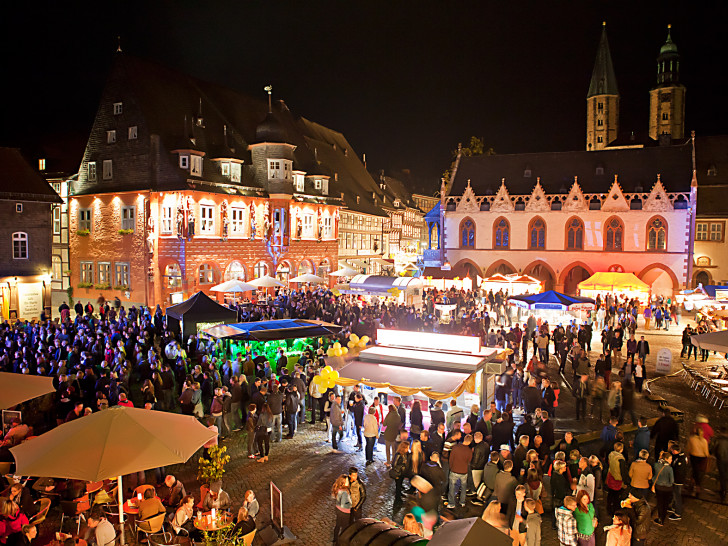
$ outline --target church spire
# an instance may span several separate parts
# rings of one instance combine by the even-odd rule
[[[587,96],[589,98],[598,95],[619,95],[618,89],[607,37],[606,30],[606,22],[603,22],[603,28],[590,84]]]
[[[664,144],[668,144],[674,139],[682,139],[685,135],[684,127],[685,115],[685,88],[680,82],[680,56],[676,45],[671,39],[671,25],[668,25],[666,42],[661,46],[657,61],[657,79],[656,84],[650,91],[650,116],[649,133],[650,137]]]

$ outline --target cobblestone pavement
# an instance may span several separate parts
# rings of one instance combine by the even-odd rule
[[[244,432],[235,433],[223,442],[232,456],[222,486],[231,496],[236,510],[246,489],[254,490],[261,504],[259,528],[266,525],[270,513],[269,482],[273,481],[283,491],[285,523],[298,538],[296,544],[316,546],[331,543],[335,514],[330,489],[336,477],[356,465],[368,489],[363,515],[376,518],[389,517],[400,523],[407,507],[393,508],[392,498],[394,485],[384,464],[383,445],[378,447],[375,465],[365,466],[363,452],[357,452],[351,440],[344,441],[341,454],[333,454],[321,424],[303,424],[293,439],[271,444],[270,460],[266,463],[258,463],[247,458]],[[676,522],[671,521],[661,528],[653,526],[648,544],[728,544],[728,506],[717,504],[717,496],[709,491],[701,499],[685,498],[683,520]],[[687,388],[679,376],[661,378],[651,384],[654,392],[663,396],[685,412],[685,421],[681,428],[684,434],[698,413],[709,415],[712,424],[728,425],[728,419]],[[648,377],[654,377],[654,358],[659,348],[668,347],[674,352],[673,371],[680,367],[680,330],[673,328],[672,332],[646,332],[653,353],[648,361]],[[574,411],[570,394],[561,394],[556,423],[557,430],[572,430],[583,432],[601,429],[601,424],[596,420],[578,422],[573,419]],[[199,486],[195,478],[197,463],[195,457],[185,464],[167,468],[184,482],[188,491],[199,498]],[[544,515],[543,531],[543,545],[558,545],[556,534],[551,529],[549,515]],[[650,417],[658,416],[657,405],[640,398],[636,404],[637,413]],[[460,516],[478,516],[484,508],[469,504]],[[708,479],[707,488],[715,490],[716,484]],[[717,361],[723,357],[711,355],[711,361]],[[599,446],[584,446],[587,452]],[[600,348],[598,341],[592,348]],[[590,355],[595,360],[596,352]]]

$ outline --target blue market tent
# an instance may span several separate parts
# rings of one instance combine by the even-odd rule
[[[509,298],[508,302],[525,309],[558,310],[567,310],[579,308],[583,309],[585,306],[594,305],[596,301],[590,298],[567,295],[550,290],[539,294],[514,296]]]
[[[203,333],[217,339],[249,340],[263,342],[275,340],[289,339],[307,337],[317,337],[334,335],[338,333],[342,327],[329,323],[319,321],[299,319],[284,319],[278,320],[262,321],[220,325],[207,329]]]

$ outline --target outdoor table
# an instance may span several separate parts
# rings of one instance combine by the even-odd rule
[[[728,380],[724,379],[716,379],[712,381],[719,385],[728,385]]]
[[[194,522],[195,527],[203,531],[218,531],[228,527],[233,524],[232,515],[228,512],[217,512],[213,519],[211,511],[202,514],[202,517],[195,517]]]
[[[721,372],[713,371],[709,372],[708,371],[707,375],[713,377],[717,378],[718,377],[721,375]]]

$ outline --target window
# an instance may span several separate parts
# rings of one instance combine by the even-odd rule
[[[24,259],[28,259],[28,238],[27,233],[23,232],[16,232],[12,234],[13,254],[13,259],[17,260]]]
[[[597,121],[597,125],[598,127],[602,127],[603,125],[603,121],[602,119],[598,119]]]
[[[181,287],[182,283],[182,279],[180,266],[176,263],[166,265],[165,272],[165,277],[167,277],[168,283],[168,288],[176,288]]]
[[[57,280],[62,280],[62,261],[61,256],[57,255],[52,255],[52,279]]]
[[[597,166],[595,172],[596,175],[604,175],[604,167],[602,166]]]
[[[135,206],[123,206],[121,210],[121,229],[126,230],[135,230]]]
[[[46,159],[42,158],[38,160],[38,168],[40,171],[44,171],[46,168]]]
[[[314,215],[310,213],[304,213],[302,217],[302,237],[314,237]]]
[[[53,235],[57,235],[61,233],[61,210],[60,206],[54,206],[53,211]]]
[[[598,111],[602,112],[604,109],[603,102],[599,102],[598,101],[597,106]]]
[[[230,177],[230,163],[228,162],[223,162],[219,165],[221,165],[221,174],[226,177]]]
[[[259,278],[265,276],[268,272],[268,267],[266,263],[267,262],[261,261],[255,265],[254,270],[254,274],[255,278]]]
[[[214,281],[214,276],[212,266],[206,263],[200,266],[199,271],[199,284],[212,284]]]
[[[214,207],[209,205],[200,205],[200,232],[210,234],[214,232],[214,224],[213,215]]]
[[[328,195],[329,181],[327,180],[322,180],[321,190],[323,195]]]
[[[88,180],[91,181],[96,181],[97,179],[97,166],[96,162],[89,162],[88,165]]]
[[[16,203],[16,213],[22,213],[23,211],[23,204],[21,203]]]
[[[241,173],[242,171],[241,164],[237,163],[232,163],[231,166],[231,181],[236,182],[240,182],[241,180]]]
[[[709,224],[706,222],[700,222],[696,224],[696,240],[700,241],[704,241],[708,240],[709,234],[708,236],[709,230]]]
[[[115,286],[129,288],[129,263],[117,262],[115,264]]]
[[[668,113],[663,113],[662,115],[662,119],[663,121],[667,121],[669,120],[669,116]]]
[[[331,216],[324,216],[322,220],[323,222],[322,238],[329,239],[333,238],[333,224]]]
[[[110,272],[111,270],[109,262],[98,262],[98,283],[101,285],[111,285]]]
[[[295,188],[297,192],[304,192],[304,183],[305,179],[304,176],[300,175],[296,175],[295,178]]]
[[[599,143],[603,143],[603,138],[602,136],[598,136],[597,138],[597,142]]]
[[[723,223],[710,223],[710,241],[719,242],[723,241]]]
[[[245,208],[231,208],[231,216],[232,217],[230,234],[234,236],[243,236],[245,231]]]
[[[103,163],[103,179],[106,180],[111,180],[113,176],[113,169],[112,160],[104,160]]]
[[[94,271],[93,262],[82,261],[80,264],[80,282],[83,283],[92,284],[94,280]]]
[[[235,280],[239,280],[244,281],[246,277],[245,276],[245,268],[239,261],[235,260],[230,263],[226,269],[224,277],[224,281]]]
[[[584,228],[583,222],[577,218],[573,218],[567,225],[567,250],[583,250]]]
[[[280,160],[269,160],[268,165],[269,169],[268,170],[269,174],[268,175],[269,179],[280,178],[281,176],[281,164]]]
[[[107,144],[112,144],[116,142],[116,131],[114,130],[110,130],[108,131],[107,132]]]
[[[666,225],[663,219],[659,218],[655,218],[648,223],[647,244],[647,250],[666,250]]]
[[[606,230],[605,235],[605,251],[623,251],[623,233],[624,229],[621,221],[617,218],[609,218],[605,225]]]
[[[532,249],[545,249],[545,225],[544,221],[540,218],[535,218],[531,223],[530,229],[529,248]]]
[[[189,169],[189,156],[187,155],[180,155],[179,158],[179,167],[183,169]]]
[[[91,209],[80,209],[78,217],[78,230],[91,231],[92,221],[92,213]]]
[[[133,140],[137,139],[138,135],[138,127],[136,126],[130,126],[128,129],[128,140]]]
[[[162,209],[161,233],[166,234],[172,234],[173,218],[173,210],[172,206],[164,205]]]
[[[461,248],[475,248],[475,223],[469,218],[465,218],[461,223],[460,229],[461,233]]]
[[[192,175],[197,176],[202,176],[202,157],[197,155],[191,155],[191,169],[190,171]]]
[[[508,249],[510,240],[510,227],[508,222],[504,218],[500,218],[502,219],[496,220],[494,231],[494,248],[499,249]]]
[[[115,102],[117,103],[113,103],[113,114],[116,115],[121,115],[123,112],[123,106],[122,102]]]

